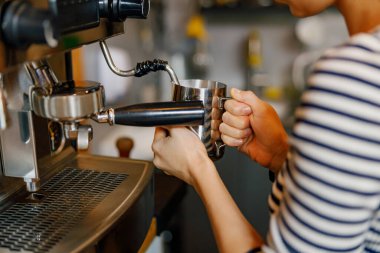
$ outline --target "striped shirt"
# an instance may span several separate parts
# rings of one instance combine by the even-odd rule
[[[316,63],[308,82],[308,87],[302,96],[301,103],[296,112],[296,122],[291,137],[291,149],[288,159],[273,185],[272,193],[269,199],[269,206],[272,211],[267,243],[262,249],[263,252],[303,252],[307,253],[318,252],[380,252],[380,30],[372,33],[354,35],[346,44],[327,50]]]

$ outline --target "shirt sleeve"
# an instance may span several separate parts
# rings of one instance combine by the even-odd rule
[[[268,199],[271,212],[270,226],[266,244],[261,251],[270,253],[275,252],[378,252],[380,239],[380,169],[380,55],[368,50],[374,41],[368,36],[364,38],[356,38],[348,45],[328,52],[318,61],[309,80],[309,86],[302,98],[301,104],[296,113],[296,122],[291,137],[291,151],[286,163],[274,182],[272,192]]]

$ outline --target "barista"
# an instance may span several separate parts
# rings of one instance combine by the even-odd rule
[[[183,180],[195,188],[207,210],[219,250],[225,252],[380,252],[380,80],[380,0],[277,0],[289,6],[293,15],[300,17],[314,15],[331,6],[336,6],[344,17],[351,37],[346,43],[326,51],[315,65],[314,70],[308,80],[308,88],[302,96],[301,106],[297,109],[296,120],[289,148],[287,135],[277,115],[271,106],[262,101],[251,92],[232,89],[231,94],[234,99],[225,103],[226,112],[220,127],[223,141],[228,145],[236,147],[252,159],[277,174],[269,201],[271,214],[270,227],[266,242],[262,239],[244,217],[226,189],[204,147],[197,137],[188,129],[179,127],[167,128],[157,128],[152,147],[155,154],[154,163],[165,172]]]

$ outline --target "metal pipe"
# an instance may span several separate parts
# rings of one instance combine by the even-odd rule
[[[114,62],[108,47],[105,41],[101,40],[99,43],[107,64],[112,71],[116,74],[123,77],[129,77],[134,76],[139,77],[147,74],[152,71],[154,72],[159,70],[163,70],[168,73],[172,83],[180,84],[178,78],[175,73],[171,66],[165,61],[160,60],[148,61],[141,63],[137,64],[136,68],[128,70],[122,70],[117,67]]]
[[[179,85],[180,85],[180,84],[179,80],[174,71],[171,67],[171,66],[167,64],[166,67],[166,69],[165,69],[169,75],[172,82],[173,83]]]
[[[116,74],[120,76],[125,77],[135,76],[136,72],[135,69],[133,69],[125,71],[118,68],[115,64],[113,60],[107,45],[105,41],[104,40],[100,40],[99,43],[107,64],[112,71]]]

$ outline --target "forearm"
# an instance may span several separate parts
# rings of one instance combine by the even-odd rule
[[[198,173],[193,177],[195,178],[193,186],[198,193],[206,208],[211,224],[218,247],[220,252],[247,252],[251,249],[258,247],[263,244],[260,237],[243,215],[232,198],[221,179],[212,162],[207,162],[201,166],[197,166]]]

